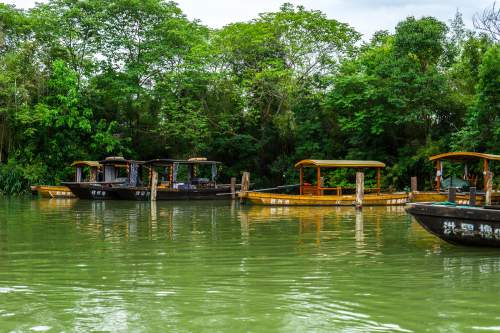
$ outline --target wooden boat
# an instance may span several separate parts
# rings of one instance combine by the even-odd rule
[[[120,199],[131,200],[151,200],[151,186],[155,181],[156,187],[156,200],[211,200],[230,199],[230,196],[218,194],[226,193],[230,191],[230,186],[226,184],[217,184],[216,180],[217,174],[217,166],[222,163],[215,161],[210,161],[204,158],[195,158],[187,160],[161,159],[156,159],[144,162],[143,166],[145,170],[149,170],[148,180],[148,184],[141,184],[126,186],[116,187],[115,191]],[[203,167],[205,174],[209,174],[209,177],[200,177],[200,172]],[[158,176],[158,170],[159,168],[161,177],[158,182],[157,177],[153,177],[153,172]],[[179,176],[182,170],[186,179],[181,180]]]
[[[71,164],[71,166],[75,167],[75,183],[80,183],[86,181],[95,181],[99,172],[100,164],[95,161],[76,161]],[[65,186],[36,185],[31,187],[32,194],[37,194],[42,197],[49,198],[77,198],[72,192],[69,187]]]
[[[92,199],[96,200],[113,199],[119,199],[115,189],[121,186],[126,186],[130,184],[136,184],[138,181],[138,170],[143,162],[131,160],[127,160],[122,157],[109,157],[104,160],[99,162],[103,169],[103,180],[101,181],[98,179],[86,182],[63,182],[79,199]]]
[[[342,194],[347,190],[352,189],[339,186],[333,187],[324,187],[321,175],[321,169],[326,168],[330,169],[339,168],[352,168],[359,170],[370,168],[376,169],[376,187],[370,188],[365,188],[366,194],[363,195],[362,205],[369,206],[405,205],[408,201],[408,195],[406,192],[396,193],[381,193],[381,169],[385,167],[384,163],[376,161],[342,160],[303,160],[295,164],[295,168],[299,169],[300,184],[299,185],[299,194],[290,194],[268,193],[253,191],[243,192],[239,194],[240,198],[245,202],[254,204],[271,205],[293,205],[316,206],[352,206],[356,205],[356,194]],[[312,185],[304,182],[304,168],[316,168],[316,184]],[[328,194],[332,192],[336,194]]]
[[[435,163],[436,176],[435,179],[435,191],[417,191],[411,194],[411,202],[442,202],[447,200],[449,187],[454,187],[459,191],[456,195],[456,202],[463,205],[469,204],[469,197],[468,186],[482,188],[482,191],[477,191],[476,196],[477,204],[482,206],[485,202],[485,196],[489,185],[492,189],[494,184],[488,185],[488,179],[491,174],[490,168],[493,161],[500,161],[500,155],[472,152],[450,152],[429,157],[429,160]],[[464,173],[463,177],[465,182],[469,185],[465,188],[451,182],[443,186],[444,180],[443,168],[445,161],[450,162],[456,162],[464,164]],[[500,192],[496,191],[491,191],[491,204],[500,204]],[[467,167],[479,162],[482,172],[474,174]],[[453,180],[455,177],[449,177]],[[482,185],[480,181],[482,177]]]
[[[487,246],[500,247],[500,206],[494,206],[476,207],[444,204],[440,203],[411,203],[406,208],[407,212],[414,216],[418,223],[425,229],[443,240],[453,244],[480,246]]]
[[[68,187],[64,186],[39,185],[38,185],[34,185],[36,186],[31,186],[31,190],[33,195],[38,195],[45,198],[76,198],[76,197],[71,191]]]

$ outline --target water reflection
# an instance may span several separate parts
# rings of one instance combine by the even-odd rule
[[[500,286],[500,258],[494,250],[460,248],[445,244],[419,227],[400,207],[365,207],[361,212],[349,207],[280,207],[240,206],[234,202],[130,202],[58,200],[0,202],[0,324],[4,331],[27,331],[34,327],[58,331],[228,331],[274,331],[421,332],[448,331],[452,322],[454,331],[470,331],[500,326],[496,314],[496,292]]]

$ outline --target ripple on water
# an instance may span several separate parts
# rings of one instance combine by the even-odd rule
[[[101,202],[70,200],[63,202],[47,200],[21,201],[0,204],[0,313],[2,328],[11,331],[177,331],[286,332],[291,331],[398,332],[425,332],[448,331],[452,322],[454,331],[498,331],[500,323],[496,296],[500,286],[500,259],[496,251],[458,248],[441,242],[414,223],[401,208],[368,208],[359,213],[350,208],[278,207],[248,207],[212,202],[157,202],[154,207],[148,202]]]

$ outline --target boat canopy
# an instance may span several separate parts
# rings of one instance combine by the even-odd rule
[[[96,161],[76,161],[72,163],[71,166],[84,166],[95,167],[99,167],[100,165],[100,163]]]
[[[154,160],[149,160],[145,162],[144,163],[145,166],[169,166],[173,164],[174,163],[178,162],[178,160],[172,159],[152,159]]]
[[[309,159],[303,160],[295,164],[295,168],[310,167],[338,168],[384,168],[385,164],[381,162],[377,161],[352,160],[316,160]]]
[[[104,160],[98,162],[102,165],[114,165],[115,167],[126,166],[130,164],[142,164],[145,162],[143,161],[129,160],[125,159],[122,157],[108,157]]]
[[[169,166],[174,164],[181,165],[206,165],[221,164],[221,162],[217,161],[211,161],[204,159],[191,159],[187,160],[167,159],[155,159],[144,162],[145,165],[160,166]]]
[[[473,152],[447,152],[449,153],[445,153],[429,157],[429,160],[433,161],[436,160],[454,160],[461,161],[475,159],[496,160],[500,160],[500,155],[496,155],[483,153]]]
[[[216,164],[220,164],[222,163],[218,161],[202,160],[196,160],[191,159],[187,160],[178,160],[174,162],[180,164],[200,165],[205,165],[207,164],[212,165]]]

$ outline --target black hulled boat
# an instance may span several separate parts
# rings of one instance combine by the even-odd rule
[[[101,200],[110,199],[120,199],[116,192],[117,189],[124,186],[135,186],[139,183],[138,175],[140,172],[142,161],[127,160],[122,157],[109,157],[99,163],[104,170],[98,176],[98,180],[90,182],[64,182],[63,184],[69,188],[78,198],[83,199]]]
[[[426,230],[445,241],[454,244],[477,246],[481,246],[500,247],[500,206],[492,206],[476,207],[455,205],[448,203],[413,203],[407,205],[406,211],[414,216],[418,223],[423,226]]]
[[[222,163],[215,161],[210,161],[203,158],[194,158],[186,160],[162,159],[157,159],[144,162],[142,165],[144,171],[150,171],[147,177],[147,184],[134,186],[121,186],[115,188],[116,193],[121,199],[128,200],[151,200],[151,184],[154,181],[152,175],[155,171],[159,176],[156,182],[156,200],[205,200],[230,199],[230,196],[220,194],[227,194],[230,190],[230,186],[226,184],[217,184],[216,179],[218,166]]]

